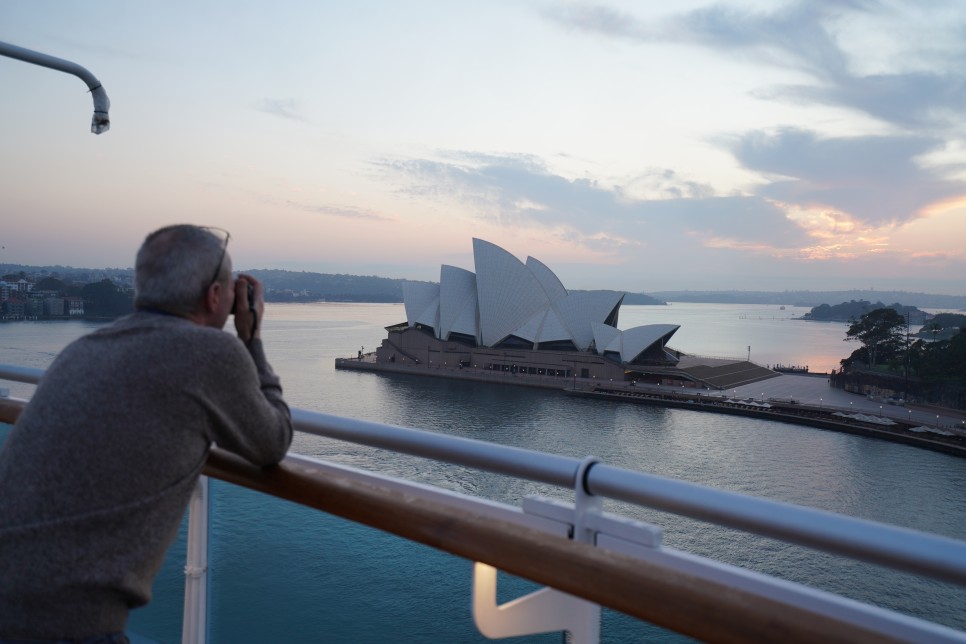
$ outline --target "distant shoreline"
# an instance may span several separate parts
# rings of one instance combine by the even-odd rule
[[[855,414],[845,415],[843,409],[796,403],[769,401],[769,406],[751,405],[745,401],[733,401],[720,395],[708,395],[694,390],[683,393],[649,391],[645,389],[615,388],[574,380],[574,387],[590,387],[585,389],[562,386],[560,377],[532,376],[510,382],[506,373],[472,369],[414,368],[398,363],[387,364],[349,358],[336,358],[335,363],[337,369],[372,372],[390,375],[396,374],[464,380],[504,385],[548,389],[567,395],[607,401],[670,407],[710,413],[735,415],[800,425],[894,442],[966,458],[966,437],[956,435],[925,438],[911,431],[916,425],[892,418],[892,426],[858,419]],[[807,374],[826,377],[823,374]]]
[[[914,426],[907,423],[894,421],[894,426],[884,426],[851,418],[845,415],[836,416],[836,410],[805,405],[792,405],[772,403],[770,408],[753,407],[712,400],[707,397],[684,396],[679,394],[628,394],[624,392],[600,390],[595,391],[565,390],[564,394],[607,400],[688,409],[701,412],[743,416],[807,426],[899,443],[966,458],[966,437],[955,436],[928,438],[907,434]]]

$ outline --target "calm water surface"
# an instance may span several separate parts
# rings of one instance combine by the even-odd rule
[[[263,330],[268,355],[293,406],[580,457],[592,454],[610,464],[966,539],[966,461],[909,447],[779,423],[687,411],[574,399],[550,392],[425,378],[334,371],[334,358],[374,349],[385,334],[384,327],[405,320],[402,305],[269,305]],[[216,481],[213,494],[212,557],[212,641],[255,641],[326,641],[485,642],[472,625],[470,613],[470,563],[285,502],[273,501]],[[966,629],[966,592],[954,587],[865,565],[643,509],[613,508],[665,526],[667,544]],[[656,322],[682,324],[671,345],[680,350],[708,355],[746,357],[761,363],[808,364],[813,371],[828,371],[855,347],[842,341],[846,325],[792,321],[807,310],[792,307],[674,304],[666,307],[622,306],[621,328]],[[297,436],[294,451],[512,503],[533,492],[571,500],[567,491],[307,436]],[[0,362],[45,367],[63,345],[97,325],[73,322],[0,325]],[[155,585],[155,602],[135,614],[130,627],[158,641],[176,642],[180,636],[183,548],[178,544]],[[606,611],[602,641],[679,640],[676,636]],[[505,578],[502,602],[533,588],[521,580]],[[509,641],[560,642],[559,633]],[[16,394],[30,387],[10,384]]]

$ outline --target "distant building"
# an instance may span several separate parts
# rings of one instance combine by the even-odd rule
[[[50,317],[63,317],[65,314],[65,299],[62,297],[45,297],[43,300],[43,315]]]
[[[30,297],[25,302],[25,317],[38,318],[44,315],[44,301],[42,298]]]
[[[25,279],[21,278],[14,280],[12,279],[0,280],[0,302],[6,301],[11,297],[18,294],[25,295],[33,290],[33,284]]]
[[[64,299],[68,317],[80,317],[84,315],[84,300],[80,297],[68,297]]]
[[[4,319],[22,319],[25,315],[25,302],[21,299],[15,296],[5,299],[0,306]]]

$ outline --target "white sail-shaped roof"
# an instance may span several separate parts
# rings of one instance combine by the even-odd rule
[[[541,285],[550,302],[554,302],[567,296],[568,292],[559,279],[548,267],[538,260],[532,257],[528,256],[526,262],[526,266]]]
[[[550,303],[540,283],[522,262],[502,248],[480,239],[474,239],[473,243],[479,305],[481,341],[486,346],[494,346],[521,326],[535,314],[548,307]]]
[[[459,316],[450,329],[450,333],[458,333],[475,338],[477,343],[480,343],[479,325],[478,316],[476,295],[474,289],[474,295],[472,305],[463,308]]]
[[[540,343],[564,341],[568,340],[573,341],[573,336],[560,317],[557,312],[552,309],[547,312],[537,340]]]
[[[475,275],[471,272],[457,267],[442,265],[440,276],[439,321],[438,338],[447,340],[452,332],[478,337],[477,321],[477,295]]]
[[[594,322],[602,323],[606,321],[620,303],[623,297],[623,293],[611,291],[587,291],[576,292],[554,303],[554,307],[562,317],[564,325],[571,333],[575,346],[580,350],[586,350],[594,339],[592,328]]]
[[[656,344],[662,348],[667,341],[678,329],[680,325],[664,324],[643,325],[622,331],[604,324],[593,324],[597,354],[613,353],[618,355],[622,363],[632,363],[643,353]]]
[[[536,344],[545,319],[548,313],[546,309],[534,315],[520,327],[519,327],[510,334],[519,338]]]
[[[433,327],[435,330],[438,326],[438,316],[440,289],[440,285],[423,282],[413,282],[405,281],[402,285],[404,303],[408,326],[413,327],[417,324],[421,324]]]
[[[680,326],[671,324],[654,324],[636,327],[623,331],[623,347],[621,355],[622,362],[629,363],[634,361],[649,348],[657,343],[663,347]]]
[[[597,352],[602,355],[607,351],[620,353],[621,341],[621,331],[614,327],[596,322],[591,325]]]
[[[519,346],[521,340],[537,349],[544,345],[558,349],[571,345],[583,352],[594,345],[599,354],[619,359],[626,364],[642,358],[661,360],[664,354],[660,351],[679,326],[666,324],[640,326],[623,332],[616,328],[618,313],[624,293],[612,291],[584,291],[569,293],[557,277],[546,265],[531,257],[524,263],[503,249],[487,241],[473,238],[475,273],[448,265],[441,266],[439,285],[416,282],[403,282],[403,291],[408,326],[431,326],[437,339],[449,340],[452,334],[475,339],[479,346],[496,347],[513,335],[512,346]]]

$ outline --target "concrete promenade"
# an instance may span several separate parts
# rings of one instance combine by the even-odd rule
[[[752,398],[759,402],[763,395],[766,402],[770,398],[786,400],[790,397],[803,404],[821,407],[831,407],[850,413],[863,413],[869,415],[878,415],[926,426],[962,431],[966,430],[966,413],[917,405],[901,406],[893,405],[881,400],[871,400],[866,397],[830,387],[827,376],[783,374],[778,377],[744,386],[717,392],[721,394],[734,395],[736,391],[739,398]]]
[[[458,369],[450,367],[375,363],[375,354],[366,354],[360,359],[336,359],[336,368],[417,375],[551,389],[590,391],[598,387],[634,393],[672,394],[697,400],[709,396],[719,399],[735,398],[759,402],[780,401],[787,403],[792,400],[800,407],[812,407],[827,411],[891,418],[897,421],[930,428],[938,428],[966,438],[966,413],[917,405],[897,406],[831,387],[827,375],[784,374],[750,384],[722,390],[667,386],[654,384],[602,381],[591,379],[538,376],[489,371],[470,368]]]

